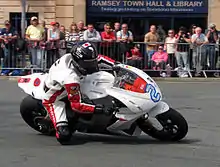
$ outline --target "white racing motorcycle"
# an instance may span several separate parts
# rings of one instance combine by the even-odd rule
[[[72,111],[69,102],[67,98],[62,99],[66,102],[66,110],[70,128],[72,132],[78,131],[88,133],[95,133],[117,135],[136,136],[140,136],[142,131],[152,137],[162,141],[178,141],[184,138],[188,131],[188,126],[186,121],[182,115],[175,110],[169,107],[166,103],[162,101],[162,95],[158,86],[153,79],[141,70],[127,65],[119,64],[113,68],[111,72],[101,71],[88,75],[82,79],[80,84],[84,102],[95,104],[104,104],[108,110],[112,111],[110,116],[104,115],[80,114]],[[44,80],[48,73],[35,73],[35,74],[24,76],[19,79],[18,85],[24,92],[28,94],[23,100],[20,105],[20,112],[22,117],[27,124],[34,129],[44,134],[51,135],[56,134],[47,112],[42,104]]]

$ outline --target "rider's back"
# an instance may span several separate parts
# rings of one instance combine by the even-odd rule
[[[45,83],[47,87],[55,90],[59,90],[63,88],[65,84],[71,83],[75,83],[79,82],[79,78],[74,69],[74,67],[71,62],[72,62],[72,55],[70,54],[65,54],[52,65],[49,71],[48,76],[45,81]]]

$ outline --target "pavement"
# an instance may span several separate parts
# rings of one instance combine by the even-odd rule
[[[220,167],[220,91],[218,82],[190,82],[180,82],[176,83],[168,82],[158,82],[164,95],[164,100],[168,102],[172,107],[176,109],[185,117],[189,124],[189,132],[186,138],[180,142],[176,143],[163,143],[151,138],[146,135],[142,135],[139,139],[120,137],[96,135],[87,135],[78,133],[73,136],[73,144],[69,146],[63,146],[59,145],[54,137],[42,136],[27,126],[23,121],[19,113],[19,103],[25,95],[17,86],[15,82],[8,80],[0,79],[0,110],[1,114],[0,119],[0,167],[37,167],[41,166],[48,167],[135,167],[156,167],[160,166],[167,167],[193,167],[197,166],[202,167]]]

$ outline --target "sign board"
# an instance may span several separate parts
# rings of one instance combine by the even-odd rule
[[[208,0],[87,0],[87,9],[88,13],[101,13],[99,12],[106,13],[135,13],[186,13],[195,13],[193,14],[200,13],[208,13]]]

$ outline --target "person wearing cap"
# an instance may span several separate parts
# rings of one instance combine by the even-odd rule
[[[43,54],[42,49],[40,49],[40,42],[43,42],[45,38],[45,31],[43,27],[39,25],[38,18],[34,16],[34,17],[31,18],[31,25],[29,26],[28,27],[26,31],[26,38],[29,42],[29,47],[31,52],[32,60],[32,65],[39,67],[41,67],[42,62],[42,58]]]
[[[51,27],[49,29],[48,27],[47,38],[47,60],[48,58],[47,62],[47,66],[48,68],[57,60],[59,56],[58,52],[59,48],[60,32],[58,28],[57,27],[57,22],[52,22],[50,23]]]
[[[56,22],[51,22],[50,25],[52,27],[48,28],[47,36],[48,34],[47,39],[47,41],[51,42],[52,41],[56,41],[60,39],[59,35],[60,37],[60,32],[56,25],[58,23]]]
[[[51,22],[50,25],[51,26],[48,30],[48,34],[47,32],[48,36],[47,37],[48,41],[56,41],[60,39],[60,32],[57,26],[57,22]]]
[[[0,38],[3,42],[1,46],[3,48],[4,54],[4,61],[3,68],[8,68],[13,67],[11,66],[15,64],[15,62],[12,62],[13,58],[13,57],[15,54],[15,50],[13,45],[15,42],[18,36],[18,33],[14,27],[12,27],[10,21],[7,20],[4,22],[5,28],[2,29],[0,34]],[[10,72],[10,70],[8,70],[4,69],[6,70],[2,70],[1,75],[8,75]]]
[[[215,70],[216,69],[216,65],[218,56],[217,56],[215,51],[217,40],[218,42],[218,32],[216,28],[216,25],[212,23],[212,24],[209,25],[208,30],[206,30],[206,34],[205,32],[207,39],[208,37],[209,45],[207,47],[207,52],[209,59],[210,68],[211,70]]]

